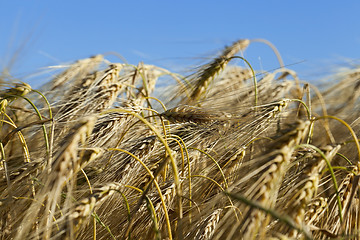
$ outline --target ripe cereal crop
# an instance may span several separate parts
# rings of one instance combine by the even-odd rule
[[[317,87],[298,77],[296,72],[285,67],[276,48],[271,46],[278,56],[279,68],[270,72],[258,72],[240,53],[255,41],[271,45],[267,40],[240,39],[227,47],[216,57],[187,76],[156,66],[143,63],[135,65],[108,62],[102,54],[79,60],[53,72],[52,79],[38,89],[4,74],[0,76],[0,239],[94,239],[353,239],[360,239],[359,191],[360,147],[358,137],[360,131],[359,98],[360,68],[347,69],[331,77],[325,86]],[[158,84],[159,80],[177,83],[166,87]]]

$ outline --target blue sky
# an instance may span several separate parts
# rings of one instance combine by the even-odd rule
[[[306,80],[317,79],[321,74],[333,72],[335,66],[360,63],[360,22],[359,17],[360,1],[326,1],[322,0],[312,1],[275,1],[256,0],[248,1],[160,1],[90,1],[53,1],[37,0],[20,1],[0,0],[0,68],[8,67],[11,57],[21,48],[14,65],[10,65],[12,74],[16,77],[23,78],[37,71],[42,67],[68,62],[98,54],[113,52],[120,54],[130,63],[136,64],[140,61],[161,66],[174,71],[193,67],[215,54],[225,46],[241,38],[264,38],[273,43],[279,50],[288,68],[295,70]],[[249,46],[244,55],[256,69],[271,70],[279,66],[274,54],[268,46],[260,43],[254,43]],[[113,61],[122,61],[112,55],[107,57]]]

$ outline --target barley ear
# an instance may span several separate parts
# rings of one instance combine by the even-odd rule
[[[225,48],[219,56],[209,63],[205,65],[196,73],[192,76],[190,81],[195,83],[193,90],[190,95],[190,101],[199,101],[206,91],[209,85],[214,78],[228,63],[235,54],[246,49],[250,42],[248,39],[242,39],[235,42],[230,46]]]

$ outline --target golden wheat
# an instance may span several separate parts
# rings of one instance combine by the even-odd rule
[[[143,63],[133,65],[122,63],[111,63],[99,55],[65,65],[49,67],[54,77],[38,91],[28,84],[17,81],[8,82],[1,76],[0,97],[0,239],[286,239],[358,238],[360,222],[359,211],[359,154],[353,149],[358,149],[359,120],[358,85],[359,68],[350,69],[334,76],[335,84],[319,90],[299,78],[293,70],[285,69],[280,57],[280,68],[270,72],[254,71],[245,59],[235,55],[256,40],[242,39],[225,48],[219,56],[199,67],[195,73],[187,77],[156,66]],[[172,78],[179,86],[170,86],[173,90],[164,92],[161,83]],[[236,57],[246,62],[248,68],[227,64]]]

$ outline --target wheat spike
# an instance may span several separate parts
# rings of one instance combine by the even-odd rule
[[[59,89],[60,88],[68,82],[73,80],[78,81],[82,81],[82,79],[96,68],[103,60],[103,56],[101,55],[97,55],[92,57],[76,61],[76,62],[72,64],[64,71],[58,75],[49,83],[51,90]]]
[[[305,214],[304,221],[307,225],[317,225],[317,224],[324,214],[328,207],[328,198],[318,197],[313,199],[308,203],[307,208],[307,210]]]
[[[330,201],[330,211],[329,217],[325,223],[324,228],[329,230],[332,234],[355,234],[351,230],[355,227],[356,219],[352,219],[353,213],[357,219],[357,209],[354,205],[356,206],[357,198],[354,194],[353,186],[355,183],[355,189],[358,184],[359,183],[354,180],[358,178],[353,174],[358,172],[358,168],[353,166],[353,171],[345,176],[342,181],[339,187],[339,195],[341,200],[342,210],[341,214],[345,221],[342,225],[338,216],[340,211],[336,208],[337,204],[335,194]],[[342,226],[345,226],[346,230],[343,232]]]
[[[45,214],[49,216],[43,219],[40,224],[40,228],[46,229],[43,236],[48,238],[51,233],[53,224],[53,215],[55,212],[62,189],[66,181],[76,174],[80,169],[80,163],[78,155],[78,145],[85,142],[86,137],[90,135],[96,119],[95,117],[87,117],[75,126],[64,140],[64,144],[62,148],[60,148],[55,156],[54,162],[49,165],[39,178],[44,180],[44,186],[37,196],[37,202],[33,203],[27,211],[21,227],[15,238],[16,239],[20,239],[28,235],[31,228],[35,220],[33,216],[39,214],[38,204],[43,202],[47,199]],[[69,194],[71,191],[69,188]]]
[[[217,112],[210,112],[200,108],[186,105],[176,107],[168,110],[161,114],[159,115],[162,116],[171,122],[180,123],[187,123],[185,122],[203,124],[208,123],[212,123],[218,121],[223,121],[230,120],[231,118],[231,114],[227,113]]]
[[[218,221],[219,223],[221,213],[223,209],[218,209],[213,212],[204,220],[202,225],[206,225],[204,226],[199,226],[199,231],[196,237],[196,239],[206,240],[207,239],[211,239],[214,234]]]
[[[190,101],[198,101],[203,95],[206,91],[210,83],[217,73],[218,73],[222,70],[236,53],[243,50],[249,45],[250,41],[247,39],[242,39],[235,42],[230,46],[225,48],[218,58],[216,58],[212,61],[204,66],[192,77],[191,81],[195,83],[195,85],[190,96]]]
[[[64,105],[60,107],[59,111],[57,112],[58,120],[65,119],[69,120],[70,116],[77,114],[94,113],[99,112],[112,106],[116,99],[116,98],[125,87],[123,83],[119,79],[119,74],[123,67],[123,64],[111,64],[108,68],[101,73],[97,72],[93,74],[92,73],[93,77],[89,78],[89,77],[83,79],[79,86],[75,86],[70,92],[69,99],[65,99]]]
[[[78,202],[70,212],[70,213],[66,220],[66,227],[65,225],[66,232],[71,231],[70,228],[72,224],[70,222],[72,221],[75,228],[75,234],[80,230],[81,225],[85,224],[88,219],[91,215],[96,207],[116,192],[120,192],[123,191],[124,187],[117,183],[109,183],[95,190],[90,196],[83,199]]]
[[[311,164],[307,170],[304,170],[304,175],[301,181],[302,185],[296,185],[297,190],[290,200],[286,209],[291,210],[290,215],[294,220],[294,222],[300,226],[304,223],[305,214],[307,209],[306,208],[313,198],[316,197],[319,183],[320,180],[319,177],[326,165],[325,160],[321,156],[317,156],[314,160],[313,164]],[[335,147],[327,146],[323,148],[325,151],[325,155],[328,161],[330,162],[340,148],[340,145]],[[299,237],[296,229],[290,229],[288,236],[291,238],[295,238]]]
[[[247,193],[256,201],[268,208],[274,208],[280,185],[290,163],[291,157],[295,146],[299,144],[302,138],[304,138],[307,132],[310,122],[298,122],[298,125],[286,135],[283,138],[279,143],[280,145],[277,151],[274,152],[274,156],[270,162],[269,167],[265,169],[258,181],[255,184],[257,190]],[[253,210],[250,214],[250,218],[245,220],[244,229],[244,239],[254,239],[258,232],[265,230],[267,222],[265,215],[265,213],[258,210]]]

